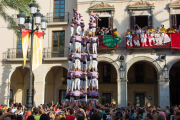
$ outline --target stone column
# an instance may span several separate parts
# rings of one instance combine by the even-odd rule
[[[169,86],[169,80],[167,81],[168,80],[164,80],[160,79],[159,81],[158,79],[158,90],[159,96],[158,94],[159,98],[159,105],[162,109],[163,108],[166,106],[170,106],[170,101]]]
[[[126,107],[127,105],[127,80],[119,80],[121,79],[117,80],[117,91],[118,89],[117,93],[118,95],[117,94],[118,98],[117,96],[118,101],[117,99],[118,107],[118,108],[121,107]]]
[[[152,26],[154,29],[154,20],[153,9],[151,9],[152,22]]]
[[[37,106],[41,104],[44,104],[44,99],[45,95],[44,97],[45,87],[45,82],[34,82],[34,101],[33,105]]]

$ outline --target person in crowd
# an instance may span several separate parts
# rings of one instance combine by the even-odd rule
[[[87,35],[85,38],[87,46],[87,51],[89,54],[90,41],[91,43],[90,37]]]
[[[98,61],[97,60],[99,55],[94,53],[89,55],[92,57],[92,70],[97,71],[97,67]]]
[[[84,36],[85,30],[84,32],[85,25],[83,20],[82,18],[80,23],[81,31],[81,36]]]
[[[76,33],[80,35],[81,34],[81,30],[80,21],[77,17],[76,22],[77,26],[76,31]]]
[[[70,69],[69,72],[67,74],[67,93],[70,88],[71,90],[71,83],[73,75],[73,74]]]
[[[164,25],[161,25],[161,27],[160,32],[163,33],[167,33],[167,29],[164,28]]]
[[[75,52],[81,52],[81,42],[82,38],[80,34],[76,33],[74,36],[75,40]]]
[[[160,31],[159,27],[157,27],[156,32],[156,33],[160,33]]]
[[[97,37],[90,37],[90,39],[92,43],[93,53],[96,53],[97,55],[97,42],[99,45],[99,38]]]
[[[72,50],[71,49],[71,53],[69,53],[68,60],[69,67],[68,68],[68,73],[72,68],[72,62],[74,54]]]

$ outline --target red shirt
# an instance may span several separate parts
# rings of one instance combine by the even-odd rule
[[[75,117],[72,115],[68,115],[66,118],[66,120],[74,120]]]

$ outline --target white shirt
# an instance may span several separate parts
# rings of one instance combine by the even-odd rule
[[[141,30],[139,28],[136,32],[137,34],[141,33]]]

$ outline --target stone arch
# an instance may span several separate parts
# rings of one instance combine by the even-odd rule
[[[127,79],[128,72],[131,66],[135,63],[141,61],[147,62],[152,65],[155,69],[157,73],[157,77],[159,80],[162,76],[162,69],[160,65],[156,62],[157,61],[149,57],[145,56],[139,56],[134,58],[133,58],[126,63],[126,70],[125,75],[126,73],[125,77],[126,75],[126,81]]]
[[[174,64],[180,61],[180,56],[178,56],[174,58],[167,63],[169,70],[171,69]]]
[[[98,62],[107,62],[114,66],[115,70],[116,68],[117,75],[117,79],[119,79],[119,66],[113,59],[103,56],[99,56],[98,58]]]

